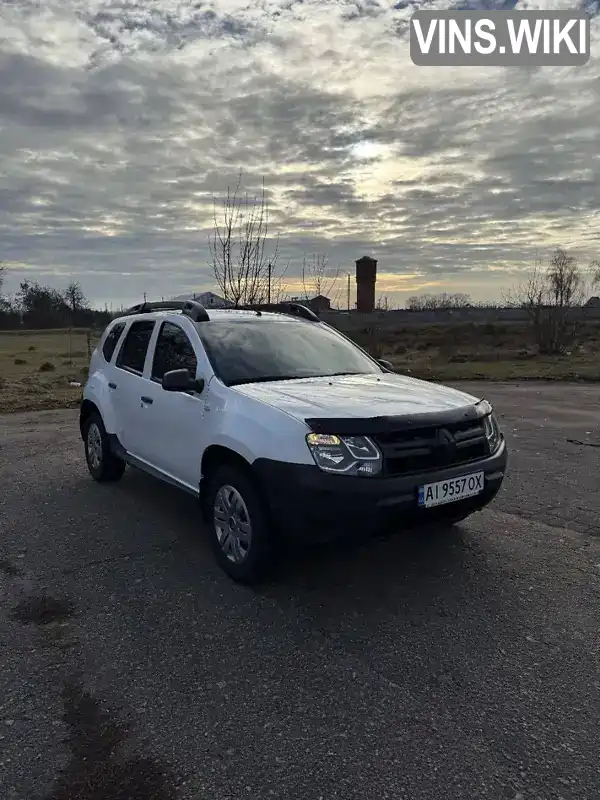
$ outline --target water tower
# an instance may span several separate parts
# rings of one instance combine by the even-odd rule
[[[356,267],[357,301],[356,307],[358,312],[367,313],[373,312],[375,308],[375,290],[377,270],[377,260],[367,256],[363,257],[355,261]]]

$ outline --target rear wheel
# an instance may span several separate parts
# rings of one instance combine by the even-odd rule
[[[268,517],[261,498],[250,476],[236,466],[224,465],[217,468],[208,480],[206,500],[206,509],[212,549],[220,566],[233,580],[244,583],[256,583],[265,578],[273,565],[272,537]]]
[[[93,412],[85,421],[83,427],[83,432],[86,460],[90,474],[97,482],[111,482],[119,480],[122,476],[126,466],[124,462],[113,454],[110,448],[107,434],[100,415]]]

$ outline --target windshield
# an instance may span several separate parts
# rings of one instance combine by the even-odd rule
[[[379,365],[351,343],[331,330],[314,324],[302,323],[284,323],[275,320],[252,318],[247,320],[205,322],[198,325],[199,333],[216,374],[226,385],[272,380],[278,380],[347,374],[383,373]]]

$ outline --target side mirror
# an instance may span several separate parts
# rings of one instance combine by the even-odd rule
[[[378,359],[378,363],[387,370],[393,372],[394,368],[390,361],[389,361],[385,359]]]
[[[188,369],[182,369],[172,370],[165,373],[162,380],[162,387],[165,391],[180,392],[187,392],[192,391],[201,392],[204,386],[204,380],[192,378]]]

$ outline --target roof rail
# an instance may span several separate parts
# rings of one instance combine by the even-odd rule
[[[306,320],[314,322],[320,322],[320,319],[316,313],[307,307],[301,304],[293,302],[284,301],[279,303],[267,303],[241,306],[240,308],[244,310],[249,310],[259,312],[272,312],[286,314],[293,316],[297,316]]]
[[[155,311],[160,311],[181,310],[183,315],[187,316],[194,322],[202,322],[209,321],[210,318],[205,308],[199,303],[195,301],[160,301],[156,302],[144,302],[133,306],[124,312],[125,315],[149,313]]]

